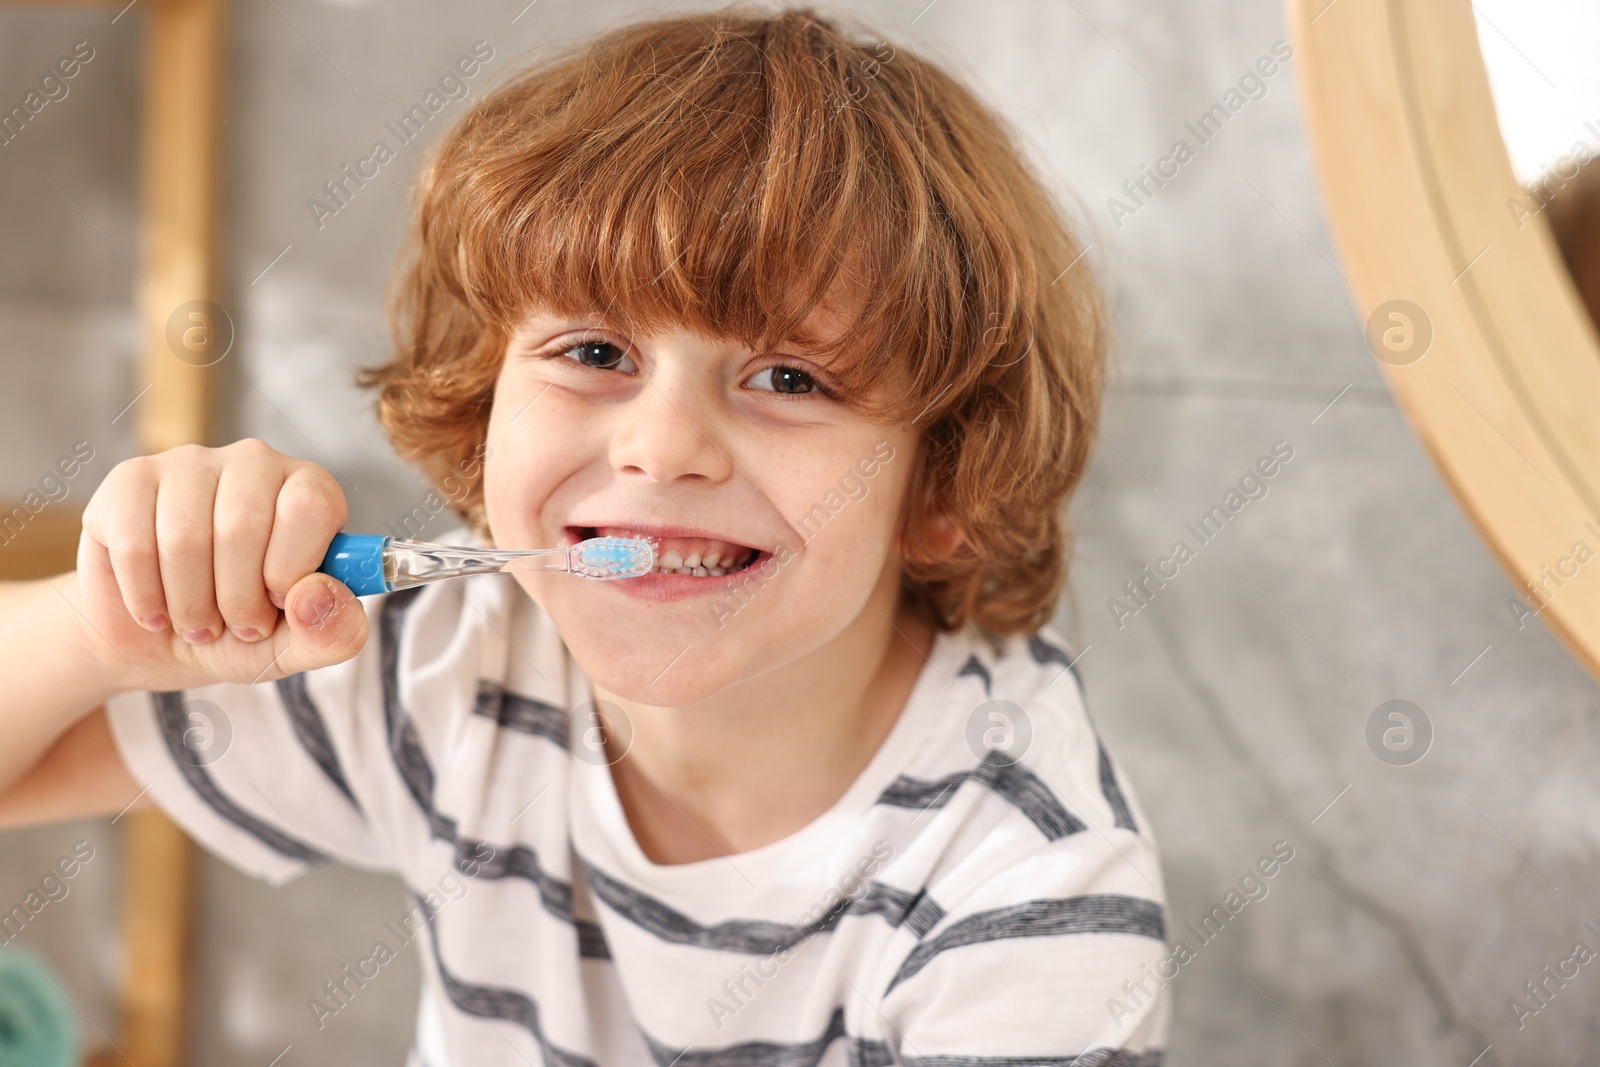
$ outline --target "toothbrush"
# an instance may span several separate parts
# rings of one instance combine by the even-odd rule
[[[656,543],[646,539],[603,537],[590,538],[568,547],[532,550],[501,550],[451,546],[387,536],[340,532],[335,535],[318,570],[345,583],[357,597],[389,592],[434,581],[475,574],[505,571],[556,571],[602,580],[637,577],[651,573],[656,559]]]

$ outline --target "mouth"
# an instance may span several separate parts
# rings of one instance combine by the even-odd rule
[[[649,540],[655,547],[655,561],[651,573],[702,579],[725,577],[748,569],[770,554],[759,548],[708,536],[689,536],[677,531],[648,527],[608,526],[567,526],[564,531],[570,545],[594,537],[639,538]]]

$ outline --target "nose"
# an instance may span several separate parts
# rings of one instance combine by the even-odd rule
[[[690,374],[662,370],[646,381],[621,414],[610,448],[611,466],[621,474],[642,475],[661,485],[690,479],[711,484],[723,482],[734,473],[732,460],[722,436],[717,412],[721,409],[709,374],[696,381]]]

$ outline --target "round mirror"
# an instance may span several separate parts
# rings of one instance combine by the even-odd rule
[[[1583,164],[1600,154],[1599,9],[1555,0],[1483,0],[1477,5],[1430,0],[1289,0],[1302,94],[1325,210],[1375,357],[1400,407],[1447,484],[1513,581],[1506,608],[1518,627],[1543,623],[1600,679],[1600,339],[1579,290],[1595,295],[1600,261],[1600,162]]]

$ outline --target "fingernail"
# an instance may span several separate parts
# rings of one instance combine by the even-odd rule
[[[304,594],[297,603],[296,616],[302,624],[310,626],[320,625],[333,611],[336,606],[335,595],[326,583],[318,583],[313,589]]]
[[[254,641],[259,635],[258,631],[252,627],[230,627],[230,631],[234,636],[243,641]]]
[[[269,592],[269,599],[276,608],[281,609],[284,607],[285,597],[275,592]]]
[[[159,631],[167,627],[167,618],[164,613],[157,613],[142,617],[141,622],[147,628],[154,631]]]
[[[207,628],[200,628],[198,629],[187,629],[183,631],[183,635],[186,640],[193,644],[202,645],[209,643],[212,638],[211,631]]]

